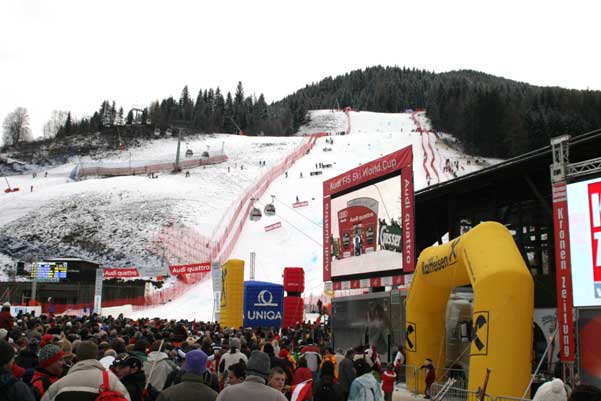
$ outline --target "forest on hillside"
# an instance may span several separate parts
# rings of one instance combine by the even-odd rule
[[[318,109],[350,106],[354,109],[378,112],[398,112],[408,109],[425,108],[435,130],[451,133],[463,142],[466,151],[479,155],[504,158],[518,155],[533,149],[548,145],[551,137],[563,134],[578,135],[601,127],[601,91],[571,90],[555,87],[539,87],[469,70],[438,73],[406,68],[379,66],[351,72],[334,78],[328,78],[304,88],[275,104],[282,105],[300,105],[307,109]]]
[[[219,88],[200,90],[194,100],[186,85],[178,99],[172,97],[151,102],[149,106],[138,111],[130,110],[127,115],[112,102],[106,101],[88,118],[74,121],[69,114],[65,123],[58,131],[58,137],[100,131],[102,127],[140,122],[160,128],[180,127],[209,132],[237,132],[241,130],[250,135],[292,135],[308,120],[307,110],[343,108],[349,106],[359,111],[400,112],[408,109],[425,108],[435,130],[451,133],[461,141],[466,151],[483,156],[504,158],[514,156],[548,144],[551,137],[563,134],[578,135],[601,127],[601,91],[572,90],[555,87],[539,87],[470,70],[437,73],[415,69],[376,66],[313,83],[274,103],[267,104],[263,96],[246,96],[240,81],[234,94],[223,94]]]

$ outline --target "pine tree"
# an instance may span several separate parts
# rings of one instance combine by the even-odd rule
[[[66,118],[64,128],[64,135],[70,135],[72,132],[72,119],[70,111],[69,111]]]
[[[127,112],[126,123],[128,125],[132,125],[133,123],[133,110],[130,109],[128,113]]]

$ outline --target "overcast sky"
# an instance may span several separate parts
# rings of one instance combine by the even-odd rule
[[[464,1],[458,0],[420,1],[291,1],[229,0],[195,1],[125,1],[1,0],[0,5],[0,119],[20,105],[29,110],[33,135],[41,135],[41,128],[53,109],[70,110],[78,117],[96,111],[103,99],[115,100],[127,110],[133,105],[147,105],[150,101],[171,95],[178,97],[184,85],[188,85],[194,99],[200,88],[220,86],[224,92],[234,91],[237,81],[243,82],[246,93],[264,93],[268,102],[277,100],[299,88],[328,76],[379,64],[413,67],[439,72],[460,69],[471,69],[537,85],[601,90],[601,32],[600,28],[601,3],[594,1]]]

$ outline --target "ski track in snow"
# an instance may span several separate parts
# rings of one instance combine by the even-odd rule
[[[212,149],[221,149],[222,142],[230,160],[224,164],[189,170],[192,176],[162,174],[154,180],[143,177],[122,177],[68,182],[67,178],[73,163],[50,169],[48,178],[33,178],[29,175],[9,177],[11,185],[21,187],[23,192],[0,195],[0,225],[3,233],[10,229],[11,237],[27,242],[33,227],[37,237],[56,235],[46,246],[53,245],[57,250],[107,263],[112,262],[110,254],[103,256],[85,252],[74,244],[62,249],[64,232],[78,226],[85,230],[98,230],[89,237],[123,254],[122,262],[128,261],[143,267],[161,262],[155,255],[149,255],[142,249],[166,218],[175,219],[204,235],[210,235],[232,203],[267,169],[257,162],[265,160],[268,166],[283,158],[303,140],[299,137],[244,137],[228,135],[205,135],[184,140],[195,153],[204,151],[207,144]],[[427,150],[420,132],[410,132],[416,128],[410,113],[393,114],[349,111],[347,119],[343,111],[319,110],[311,112],[311,120],[299,133],[344,131],[353,119],[352,135],[333,137],[334,145],[325,144],[326,137],[318,139],[313,150],[290,168],[287,175],[276,178],[256,205],[262,209],[275,196],[276,216],[265,216],[258,222],[247,221],[231,257],[246,260],[245,276],[248,280],[250,252],[256,252],[256,280],[281,283],[283,270],[286,266],[305,268],[305,296],[323,294],[322,271],[322,182],[366,162],[408,146],[413,146],[415,191],[425,187]],[[184,318],[211,320],[213,304],[211,283],[209,279],[195,285],[181,297],[158,307],[135,311],[130,307],[105,308],[104,313],[123,313],[132,317]],[[127,161],[131,152],[132,160],[163,160],[173,158],[176,142],[173,137],[149,142],[142,146],[103,160],[106,164]],[[449,159],[466,159],[465,155],[447,146],[438,146],[436,138],[429,146],[434,164],[436,150],[439,161]],[[0,242],[0,263],[10,265],[16,261],[4,254],[9,253],[12,243]],[[299,201],[309,201],[309,206],[294,209],[292,205],[298,195]],[[265,225],[282,222],[281,228],[265,233]],[[464,166],[463,174],[482,168],[472,163]],[[316,169],[316,163],[332,164],[332,168]],[[429,131],[428,121],[420,116],[422,128]],[[310,176],[310,171],[322,170],[322,175]],[[115,226],[126,235],[113,234]],[[64,205],[70,205],[78,213],[72,213]],[[38,240],[33,244],[41,247],[45,241]],[[34,192],[23,190],[33,184]],[[84,163],[92,161],[82,157]]]

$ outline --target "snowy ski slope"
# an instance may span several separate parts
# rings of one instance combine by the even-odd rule
[[[281,283],[283,268],[287,266],[299,266],[305,269],[306,282],[305,296],[322,294],[322,182],[366,162],[410,145],[414,153],[415,190],[426,187],[430,175],[430,184],[436,183],[435,169],[441,182],[452,177],[452,173],[442,172],[446,159],[460,162],[459,175],[469,173],[481,167],[474,163],[466,164],[469,157],[446,145],[440,138],[446,137],[452,143],[453,137],[429,132],[429,125],[424,113],[389,114],[366,112],[350,112],[351,131],[349,136],[333,136],[334,145],[326,144],[326,138],[319,139],[313,150],[294,165],[288,172],[288,177],[282,176],[275,180],[257,204],[261,209],[271,201],[271,195],[275,195],[276,215],[271,217],[264,216],[259,222],[248,221],[231,257],[246,260],[246,276],[248,280],[250,252],[256,252],[256,279]],[[213,305],[211,282],[209,280],[198,284],[183,296],[160,307],[135,312],[119,309],[132,317],[186,318],[206,320],[211,318]],[[347,123],[344,113],[322,110],[313,112],[310,127],[304,127],[301,132],[324,130],[330,132],[344,131]],[[323,169],[323,176],[309,176],[310,171],[315,171],[317,163],[333,164],[333,168]],[[291,208],[298,195],[299,201],[308,201],[309,206],[300,208]],[[281,221],[282,227],[265,233],[265,226]],[[417,132],[416,119],[424,132]],[[332,147],[332,152],[323,152],[324,147]]]

